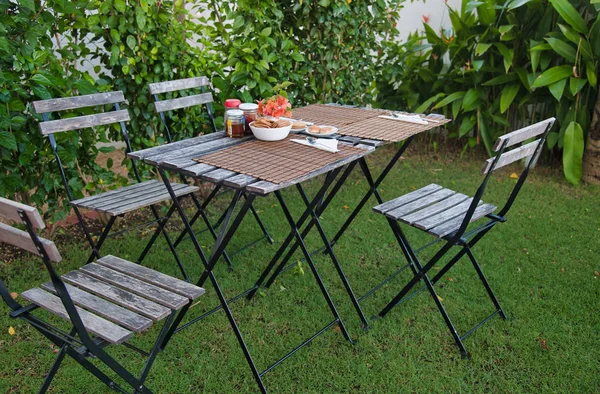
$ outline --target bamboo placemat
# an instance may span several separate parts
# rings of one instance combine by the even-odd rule
[[[448,119],[432,116],[423,117],[424,120],[434,119],[438,122],[429,121],[429,124],[425,125],[375,117],[356,122],[349,125],[344,126],[339,129],[340,134],[349,136],[393,142],[403,141],[411,136],[421,133],[440,126],[451,121]]]
[[[300,119],[318,124],[319,125],[329,125],[339,127],[357,122],[366,119],[375,117],[390,111],[374,110],[369,110],[357,108],[351,108],[338,106],[317,104],[307,106],[295,109],[292,111],[294,119]]]
[[[364,152],[365,149],[342,144],[338,145],[339,152],[333,153],[299,144],[289,140],[298,136],[290,136],[284,140],[271,142],[253,140],[193,159],[198,162],[207,164],[239,173],[248,175],[277,184],[287,182],[299,178],[340,160]]]

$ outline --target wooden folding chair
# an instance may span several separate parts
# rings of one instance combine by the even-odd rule
[[[206,76],[197,77],[153,83],[149,84],[149,90],[155,100],[154,104],[155,110],[160,116],[165,130],[165,134],[168,143],[173,142],[173,133],[178,132],[171,129],[171,125],[165,114],[167,112],[183,110],[188,111],[191,107],[204,106],[212,131],[216,136],[224,132],[218,131],[216,127],[212,110],[213,97],[211,92],[207,92],[207,87],[210,83]],[[224,186],[219,183],[201,205],[197,200],[196,203],[197,211],[190,221],[192,226],[201,216],[215,241],[217,237],[215,228],[221,225],[226,215],[225,211],[213,226],[208,219],[206,212],[207,207],[212,200]],[[264,238],[272,245],[273,241],[254,207],[252,205],[250,210],[264,236],[260,239],[252,242],[236,252],[238,253]],[[175,241],[173,246],[177,247],[186,235],[184,230]],[[231,270],[232,264],[229,255],[224,251],[223,256]],[[161,96],[165,94],[178,97],[171,97],[161,100]],[[247,199],[247,194],[243,191],[242,197]],[[201,94],[195,94],[199,88]]]
[[[438,185],[432,184],[374,207],[375,212],[385,215],[401,249],[414,275],[410,282],[379,312],[378,317],[384,317],[393,308],[409,299],[420,291],[418,290],[407,296],[408,292],[422,279],[426,284],[421,290],[427,289],[430,293],[463,356],[469,355],[462,341],[498,313],[504,320],[506,316],[472,252],[472,248],[497,224],[506,222],[506,216],[527,177],[530,170],[535,164],[555,119],[551,118],[500,137],[494,147],[497,156],[486,161],[482,171],[486,176],[473,198]],[[466,253],[495,308],[494,312],[463,335],[459,335],[433,287]],[[493,171],[521,159],[526,159],[526,165],[505,204],[498,214],[493,214],[498,207],[481,201],[488,181]],[[426,264],[422,264],[417,256],[417,251],[411,247],[398,222],[401,222],[428,233],[445,243],[439,250]],[[427,274],[444,255],[454,246],[460,247],[460,251],[430,280]],[[490,220],[467,232],[468,224],[484,217]],[[541,138],[511,150],[507,148],[540,135]]]
[[[111,230],[117,218],[145,207],[149,207],[156,221],[160,224],[137,261],[139,264],[143,261],[159,234],[163,235],[185,279],[187,279],[187,274],[171,240],[164,227],[173,210],[165,217],[161,218],[156,204],[172,200],[164,184],[156,180],[142,181],[140,174],[135,161],[131,162],[134,175],[137,183],[132,185],[75,200],[67,180],[59,152],[60,151],[54,133],[86,129],[91,127],[104,126],[119,123],[122,136],[126,145],[126,153],[132,152],[129,136],[125,125],[130,119],[128,111],[120,109],[119,104],[125,101],[123,92],[113,92],[46,100],[33,102],[33,106],[36,112],[42,115],[43,120],[40,124],[41,133],[48,138],[57,162],[60,173],[68,198],[86,238],[92,249],[88,262],[101,257],[100,250]],[[92,210],[109,216],[109,220],[97,242],[93,240],[80,211],[82,209]],[[108,105],[114,105],[114,111],[54,120],[50,120],[49,114],[63,111]],[[193,194],[199,188],[185,184],[173,183],[174,190],[179,198]]]
[[[0,217],[22,223],[26,227],[26,232],[0,222],[0,240],[41,256],[51,281],[21,293],[21,297],[32,303],[24,306],[13,299],[4,282],[0,278],[0,295],[11,310],[10,317],[25,320],[60,349],[56,358],[38,393],[45,393],[48,389],[66,355],[68,355],[113,390],[124,394],[132,391],[126,390],[96,366],[89,358],[96,359],[125,381],[132,388],[134,393],[152,393],[145,381],[177,312],[192,301],[205,293],[204,289],[164,274],[114,256],[106,256],[62,276],[57,275],[52,263],[61,261],[61,255],[53,242],[39,237],[35,231],[45,227],[44,222],[35,208],[0,198]],[[103,349],[110,344],[121,344],[148,357],[139,377],[135,376]],[[153,323],[166,319],[150,353],[146,352],[126,342],[134,335],[146,331]],[[68,333],[33,314],[39,307],[71,322],[72,327]]]

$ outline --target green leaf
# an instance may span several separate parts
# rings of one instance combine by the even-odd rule
[[[564,91],[567,80],[568,79],[563,79],[561,80],[556,82],[548,86],[549,89],[551,93],[559,103],[561,99]]]
[[[31,77],[31,80],[36,82],[42,85],[47,86],[52,86],[53,84],[47,77],[41,74],[36,74]]]
[[[458,99],[452,103],[452,111],[453,119],[457,119],[459,113],[461,108],[462,108],[462,104],[463,100],[462,99]]]
[[[428,109],[432,104],[442,96],[445,94],[441,93],[438,93],[438,94],[431,97],[415,109],[416,114],[417,113],[422,113]]]
[[[550,132],[547,137],[547,144],[549,149],[551,149],[555,146],[558,141],[559,135],[559,133],[555,132]]]
[[[115,146],[105,146],[103,147],[99,147],[98,150],[102,153],[110,153],[115,151]]]
[[[320,0],[318,4],[322,6],[323,7],[328,7],[330,4],[330,0]]]
[[[95,87],[88,81],[84,79],[81,79],[75,83],[75,87],[76,87],[80,95],[84,95],[96,93],[97,91]]]
[[[504,87],[501,93],[500,103],[500,107],[501,113],[505,113],[510,106],[514,100],[516,96],[519,91],[520,87],[518,84],[512,84]]]
[[[260,36],[266,37],[270,36],[271,32],[272,32],[272,28],[271,27],[267,27],[261,30],[263,31],[260,32]]]
[[[463,99],[463,104],[462,106],[465,111],[470,111],[474,109],[478,106],[480,102],[480,97],[479,99],[480,91],[474,88],[472,88],[468,90]]]
[[[514,49],[508,49],[505,44],[500,43],[496,43],[495,45],[502,55],[504,62],[505,70],[507,73],[512,64],[514,55]]]
[[[126,41],[127,45],[131,50],[135,50],[136,44],[137,46],[137,41],[134,36],[130,35],[128,35]]]
[[[443,107],[455,101],[456,100],[463,98],[465,96],[466,92],[462,91],[463,92],[456,92],[449,95],[442,100],[433,107],[433,109],[435,109]]]
[[[542,52],[531,49],[530,49],[531,63],[532,67],[532,71],[534,72],[536,71],[539,64],[540,57]],[[535,45],[534,46],[535,41],[534,40],[530,40],[530,48],[533,48]]]
[[[518,79],[518,74],[514,72],[509,73],[501,75],[490,80],[482,84],[484,86],[492,86],[514,81]]]
[[[585,64],[587,78],[589,82],[592,87],[596,87],[597,81],[597,77],[594,63],[588,60]]]
[[[513,1],[509,3],[507,7],[511,10],[514,9],[518,8],[528,3],[533,0],[513,0]]]
[[[576,45],[579,45],[580,40],[582,36],[573,30],[573,29],[566,25],[562,24],[559,23],[558,25],[561,31],[566,38],[570,41]]]
[[[464,118],[459,129],[459,137],[462,137],[468,133],[472,130],[476,123],[475,117],[470,117],[468,118]]]
[[[28,9],[34,12],[36,11],[35,8],[35,4],[34,0],[20,0],[19,2],[23,7]]]
[[[17,150],[17,144],[16,139],[13,133],[7,132],[9,131],[0,130],[0,146],[1,146],[10,150],[15,151]]]
[[[580,125],[576,122],[571,122],[568,126],[564,134],[563,163],[563,168],[566,179],[573,184],[579,184],[582,174],[582,162],[584,150],[584,134]]]
[[[533,88],[539,87],[546,86],[573,75],[573,67],[569,65],[565,65],[561,66],[557,66],[549,69],[544,72],[536,78],[532,85]]]
[[[493,44],[485,43],[478,43],[475,49],[475,54],[478,56],[483,55],[492,45]]]
[[[554,8],[565,21],[574,29],[579,32],[583,34],[587,34],[588,32],[587,25],[584,19],[568,0],[550,0],[550,2]]]
[[[291,58],[294,60],[299,61],[303,61],[305,60],[303,55],[297,52],[293,52],[291,55]]]
[[[570,91],[573,96],[574,96],[586,85],[587,81],[586,79],[585,79],[570,77]]]
[[[596,18],[595,22],[592,26],[590,32],[589,39],[590,37],[590,42],[593,52],[595,56],[600,57],[600,18]]]
[[[121,13],[125,13],[127,9],[126,1],[124,0],[114,0],[114,7]]]
[[[546,38],[546,40],[555,52],[570,62],[575,64],[576,58],[576,49],[569,44],[557,38]]]
[[[141,7],[136,7],[136,22],[139,29],[144,30],[146,26],[147,20],[146,16]]]

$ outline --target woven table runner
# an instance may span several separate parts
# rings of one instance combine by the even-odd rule
[[[296,179],[348,157],[363,153],[365,149],[342,144],[338,145],[339,152],[333,153],[290,141],[291,138],[300,138],[296,136],[290,136],[284,140],[269,142],[257,140],[253,140],[193,159],[194,161],[211,165],[239,173],[248,175],[277,184],[284,183]]]
[[[356,122],[339,128],[339,134],[349,136],[378,140],[394,142],[402,141],[412,136],[440,126],[451,121],[450,120],[433,115],[423,117],[424,120],[434,119],[438,122],[431,121],[426,125],[412,123],[401,121],[375,117]]]
[[[329,125],[339,127],[357,122],[366,119],[375,117],[390,111],[373,110],[369,110],[357,108],[350,108],[338,106],[316,104],[294,109],[292,111],[294,119],[303,119],[301,120],[312,122],[318,125]]]

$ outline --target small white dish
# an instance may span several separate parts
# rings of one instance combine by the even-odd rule
[[[262,128],[254,127],[253,122],[249,124],[251,130],[256,138],[263,141],[277,141],[285,139],[289,134],[291,129],[292,123],[285,127],[277,128]]]
[[[305,133],[315,137],[331,136],[337,133],[338,132],[338,128],[333,126],[323,125],[318,125],[321,127],[331,127],[332,129],[332,131],[328,133],[311,133],[308,128],[309,127],[306,128]]]

